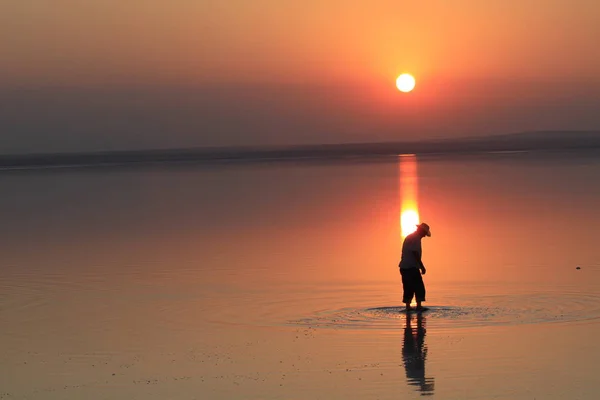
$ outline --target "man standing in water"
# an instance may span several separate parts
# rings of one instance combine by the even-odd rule
[[[417,304],[416,311],[423,311],[427,308],[422,307],[421,303],[425,300],[425,288],[422,277],[426,273],[426,269],[422,261],[422,254],[421,239],[426,236],[430,238],[431,234],[430,227],[425,222],[417,226],[416,231],[408,235],[403,242],[401,260],[399,264],[403,287],[403,301],[406,306],[406,311],[412,311],[410,305],[414,295]]]

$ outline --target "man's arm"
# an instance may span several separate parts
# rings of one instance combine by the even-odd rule
[[[413,254],[418,263],[420,267],[418,268],[420,269],[422,274],[426,274],[426,269],[422,261],[421,257],[420,252],[416,251],[413,251]]]

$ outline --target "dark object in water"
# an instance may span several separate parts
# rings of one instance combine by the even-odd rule
[[[582,268],[578,266],[577,265],[576,269],[579,270]]]
[[[422,307],[420,308],[412,308],[408,310],[405,310],[405,311],[410,313],[411,312],[415,312],[419,313],[424,312],[429,310],[430,309],[426,307]]]

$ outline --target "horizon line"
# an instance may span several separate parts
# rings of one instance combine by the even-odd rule
[[[508,152],[524,152],[553,150],[600,149],[600,130],[549,130],[545,131],[531,131],[485,136],[468,136],[453,138],[376,142],[357,142],[290,145],[269,145],[257,146],[247,145],[186,147],[182,148],[161,148],[126,150],[106,150],[74,152],[0,154],[0,168],[5,170],[10,169],[24,169],[97,166],[149,164],[150,163],[198,163],[303,160],[365,158],[398,156],[402,154],[427,155],[449,155]]]

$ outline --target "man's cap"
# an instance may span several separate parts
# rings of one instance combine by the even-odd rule
[[[418,228],[422,230],[426,233],[426,236],[431,237],[431,232],[430,227],[429,225],[425,223],[420,223],[422,224],[417,225],[417,229]]]

